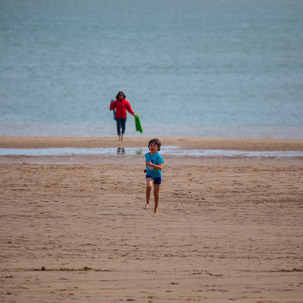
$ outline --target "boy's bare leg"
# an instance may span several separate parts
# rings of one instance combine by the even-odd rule
[[[158,208],[160,193],[159,195],[160,189],[160,184],[154,184],[154,198],[155,202],[154,211],[154,215],[158,215],[159,213]]]
[[[150,202],[151,188],[152,190],[153,179],[149,178],[147,178],[146,181],[146,206],[145,204],[144,209],[146,209],[147,210],[149,206]]]

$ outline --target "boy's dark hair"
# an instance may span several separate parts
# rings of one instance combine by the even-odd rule
[[[116,96],[116,99],[118,99],[120,94],[123,94],[124,100],[126,97],[123,91],[119,91]]]
[[[157,150],[160,151],[161,145],[161,143],[159,139],[156,138],[152,139],[151,139],[148,144],[149,147],[151,144],[156,144],[157,146]]]

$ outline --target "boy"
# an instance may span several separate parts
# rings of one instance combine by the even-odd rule
[[[161,143],[158,139],[153,139],[149,141],[148,148],[151,151],[145,154],[146,162],[146,169],[143,171],[146,172],[146,204],[144,208],[146,210],[148,209],[150,202],[150,198],[152,186],[154,186],[154,198],[155,202],[154,211],[154,215],[158,215],[158,211],[159,195],[161,180],[162,171],[164,162],[161,155],[158,151],[160,151]]]

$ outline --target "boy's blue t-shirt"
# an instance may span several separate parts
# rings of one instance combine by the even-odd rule
[[[156,154],[152,155],[151,156],[150,152],[149,152],[145,154],[146,163],[147,162],[151,162],[156,165],[158,165],[164,163],[163,159],[160,153],[157,152]],[[155,169],[157,168],[149,167],[147,165],[146,174],[146,175],[151,177],[154,178],[161,177],[161,170]]]

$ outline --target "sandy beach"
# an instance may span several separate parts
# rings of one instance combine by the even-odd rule
[[[0,228],[1,232],[0,253],[0,302],[7,302],[162,302],[243,302],[278,303],[303,302],[303,157],[277,158],[210,157],[168,156],[164,158],[163,181],[160,192],[159,217],[154,217],[152,208],[144,211],[145,193],[144,155],[126,155],[90,156],[81,155],[61,156],[0,156],[0,201],[1,209]],[[179,146],[185,149],[208,149],[262,151],[303,151],[303,140],[289,139],[172,138],[161,138],[163,145]],[[115,138],[35,137],[0,137],[0,148],[93,147],[115,147],[120,146]],[[146,147],[149,138],[125,138],[124,147]]]

